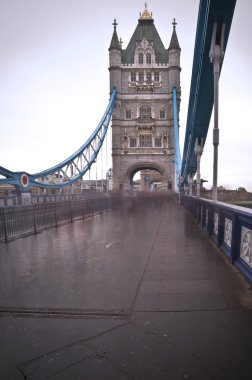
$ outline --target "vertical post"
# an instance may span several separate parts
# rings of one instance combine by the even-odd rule
[[[189,190],[189,196],[192,196],[192,186],[193,180],[192,175],[188,175]]]
[[[195,148],[194,151],[197,158],[197,168],[196,185],[196,196],[199,197],[200,197],[201,177],[200,168],[200,164],[201,156],[203,152],[203,141],[201,137],[200,141],[200,143],[198,138],[196,138]]]
[[[82,199],[82,207],[83,221],[85,218],[85,212],[84,199]]]
[[[73,223],[73,200],[71,200],[70,203],[70,209],[71,223]]]
[[[35,235],[37,233],[36,218],[36,213],[35,209],[36,205],[34,203],[33,205],[33,219],[34,231]]]
[[[5,209],[3,206],[2,211],[3,221],[3,225],[4,239],[7,244],[8,241],[8,235],[6,221],[5,213]]]
[[[58,225],[57,220],[57,200],[55,200],[55,206],[54,210],[55,216],[55,227],[59,226]]]
[[[218,168],[218,156],[219,134],[219,123],[218,119],[219,115],[219,83],[220,69],[224,56],[224,49],[223,51],[224,44],[224,40],[225,24],[221,24],[221,36],[219,41],[217,41],[217,23],[215,23],[213,29],[211,46],[210,53],[210,60],[213,64],[214,84],[214,117],[213,140],[214,155],[213,160],[213,184],[212,197],[213,201],[217,202],[217,190]]]

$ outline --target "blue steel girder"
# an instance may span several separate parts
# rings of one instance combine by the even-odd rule
[[[173,105],[174,125],[174,144],[175,150],[174,159],[176,178],[176,183],[178,186],[180,181],[181,167],[181,157],[179,141],[179,136],[178,117],[177,98],[177,92],[176,87],[173,87],[172,91],[173,99]]]
[[[82,178],[82,177],[90,168],[95,161],[105,138],[113,112],[117,93],[116,88],[114,88],[107,108],[100,122],[89,138],[77,151],[64,161],[50,168],[38,173],[32,174],[25,172],[13,172],[5,168],[0,166],[0,184],[10,184],[18,187],[22,189],[27,189],[33,186],[43,188],[63,188],[72,184]]]
[[[197,138],[202,138],[204,146],[206,140],[214,101],[214,84],[213,67],[209,57],[214,23],[217,23],[217,38],[216,43],[219,44],[219,42],[222,25],[225,24],[224,43],[224,52],[226,49],[236,2],[236,0],[200,0],[194,54],[190,92],[187,121],[181,171],[181,183],[187,183],[188,174],[195,175],[197,168],[197,160],[194,151],[195,143]]]

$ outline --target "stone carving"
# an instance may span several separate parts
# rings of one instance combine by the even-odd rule
[[[218,213],[214,213],[214,233],[217,237],[218,233],[219,217]]]
[[[242,226],[241,237],[240,256],[252,269],[252,230]]]
[[[224,239],[224,243],[229,247],[231,247],[232,231],[232,221],[230,219],[226,218],[225,217],[225,222]]]

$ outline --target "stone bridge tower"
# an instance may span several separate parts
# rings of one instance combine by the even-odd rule
[[[144,10],[140,15],[137,26],[126,49],[122,49],[122,41],[118,39],[116,19],[113,24],[114,29],[109,51],[110,65],[109,69],[110,75],[110,92],[115,85],[117,89],[117,98],[112,120],[112,150],[113,172],[113,189],[130,189],[133,183],[133,177],[136,172],[148,169],[160,172],[163,186],[174,190],[175,170],[173,162],[174,158],[174,131],[172,97],[172,89],[175,85],[177,92],[177,103],[179,112],[180,96],[180,48],[176,32],[176,21],[173,22],[173,29],[169,47],[166,49],[156,29],[152,15],[147,9],[147,4]]]

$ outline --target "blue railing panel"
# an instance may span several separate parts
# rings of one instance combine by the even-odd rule
[[[183,206],[190,212],[197,223],[208,235],[212,240],[227,256],[231,262],[235,264],[252,284],[252,210],[244,207],[235,206],[220,202],[214,202],[209,200],[182,195],[180,198]]]

